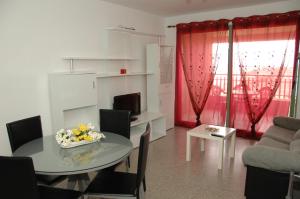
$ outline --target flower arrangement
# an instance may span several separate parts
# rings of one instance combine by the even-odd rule
[[[206,127],[205,129],[208,131],[213,133],[218,131],[220,129],[213,127]]]
[[[61,147],[65,148],[69,148],[71,147],[98,141],[102,138],[105,138],[105,134],[98,132],[94,130],[96,128],[90,123],[86,124],[81,124],[76,128],[70,129],[64,130],[66,129],[60,129],[56,134],[56,139],[57,143],[61,145]]]

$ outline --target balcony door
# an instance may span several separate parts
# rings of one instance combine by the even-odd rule
[[[198,22],[177,25],[176,102],[175,124],[190,127],[203,123],[224,126],[226,120],[226,125],[238,129],[238,135],[253,137],[260,136],[272,123],[272,119],[276,116],[288,116],[293,110],[294,103],[291,103],[293,87],[296,83],[296,62],[299,50],[299,40],[300,22],[299,11],[280,14],[273,14],[262,16],[255,16],[243,18],[236,18],[231,21],[227,20],[227,29],[220,24],[221,20],[215,21]],[[207,28],[214,24],[214,28]]]

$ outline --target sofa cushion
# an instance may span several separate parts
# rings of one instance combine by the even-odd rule
[[[294,136],[293,139],[294,140],[300,139],[300,129],[297,131],[296,132]]]
[[[290,145],[286,143],[282,142],[279,141],[268,137],[262,137],[261,139],[256,145],[271,147],[279,149],[288,150],[290,149]]]
[[[277,126],[291,130],[292,130],[296,131],[300,129],[300,119],[292,118],[293,117],[289,117],[277,116],[279,117],[274,117],[273,120],[273,124]]]
[[[270,127],[269,127],[265,133],[264,132],[263,137],[269,137],[278,141],[283,142],[288,144],[293,140],[295,133],[295,131],[286,129],[287,128],[282,128],[278,126],[274,126],[274,125]]]
[[[267,169],[275,171],[286,172],[294,171],[296,172],[300,172],[300,155],[299,153],[295,153],[288,150],[284,150],[272,147],[265,146],[261,145],[257,145],[249,147],[243,152],[242,156],[243,164],[266,169]]]
[[[290,144],[290,151],[292,152],[299,153],[300,155],[300,139],[299,139],[292,141]]]

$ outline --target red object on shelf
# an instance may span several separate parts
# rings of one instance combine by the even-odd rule
[[[120,74],[126,74],[126,69],[125,68],[121,68],[120,70]]]

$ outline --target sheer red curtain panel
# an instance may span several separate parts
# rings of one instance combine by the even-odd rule
[[[273,117],[278,115],[287,116],[289,109],[293,80],[293,74],[296,64],[295,57],[299,49],[299,11],[280,14],[273,14],[262,16],[254,16],[243,18],[237,18],[233,19],[233,67],[231,113],[231,126],[240,130],[244,136],[258,137],[262,134],[257,132],[264,132],[272,122]]]
[[[177,24],[177,31],[176,62],[176,88],[175,111],[175,124],[188,127],[192,127],[201,124],[202,119],[207,123],[222,125],[225,119],[225,109],[226,103],[221,99],[222,88],[218,88],[214,86],[214,80],[216,72],[220,63],[221,55],[220,45],[226,43],[228,39],[228,20],[223,19],[216,21],[194,22],[186,24]],[[212,114],[208,112],[215,110],[215,105],[219,103],[220,105],[218,111],[222,110],[223,115],[222,119],[218,119],[221,114]],[[211,111],[208,104],[207,104],[208,99],[213,105]],[[219,97],[210,97],[217,95]],[[226,100],[225,96],[222,96]]]

